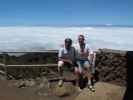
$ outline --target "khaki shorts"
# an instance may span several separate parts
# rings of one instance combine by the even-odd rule
[[[74,71],[74,66],[68,63],[62,61],[58,61],[58,68],[61,68],[62,68],[63,72],[62,71],[63,77],[64,78],[72,79],[71,78],[73,79]],[[58,69],[58,70],[59,70],[60,69]]]

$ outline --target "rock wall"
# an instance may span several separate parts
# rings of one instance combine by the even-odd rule
[[[103,81],[112,83],[120,85],[124,85],[124,87],[127,83],[127,52],[125,51],[114,50],[106,49],[99,49],[98,53],[97,51],[96,60],[96,68],[98,72],[98,77],[100,81]]]

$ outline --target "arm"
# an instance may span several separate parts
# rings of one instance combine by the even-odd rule
[[[68,59],[60,59],[64,62],[66,62],[72,64],[72,61]]]
[[[58,56],[58,60],[72,64],[72,61],[69,59],[67,59],[63,58],[63,49],[62,47],[59,51]]]
[[[87,50],[89,50],[88,59],[89,60],[91,65],[93,64],[94,55],[94,51],[90,48]]]
[[[58,60],[61,60],[63,56],[63,48],[61,48],[58,53]]]
[[[95,70],[96,70],[95,66],[96,54],[93,50],[92,52],[91,50],[89,58],[90,60],[91,66],[92,74],[95,74]]]

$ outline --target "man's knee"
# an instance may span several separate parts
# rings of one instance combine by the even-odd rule
[[[89,69],[91,67],[88,61],[85,61],[84,66],[85,68]]]
[[[90,77],[91,73],[91,64],[90,66],[89,62],[86,61],[84,65],[84,70],[87,76],[88,74]]]
[[[64,63],[63,61],[58,61],[58,70],[59,70],[63,67]]]
[[[64,64],[64,62],[62,61],[58,61],[58,67],[62,67]]]
[[[76,74],[80,74],[79,73],[78,67],[75,67],[74,69],[74,73]]]
[[[76,75],[78,75],[82,74],[82,68],[76,67],[75,67],[74,71]]]

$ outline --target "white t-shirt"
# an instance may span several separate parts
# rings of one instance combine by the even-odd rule
[[[88,60],[88,56],[89,58],[90,54],[93,54],[93,50],[90,48],[88,44],[85,44],[85,46],[83,52],[81,52],[81,49],[79,44],[75,44],[74,46],[76,50],[76,58],[79,60]]]

